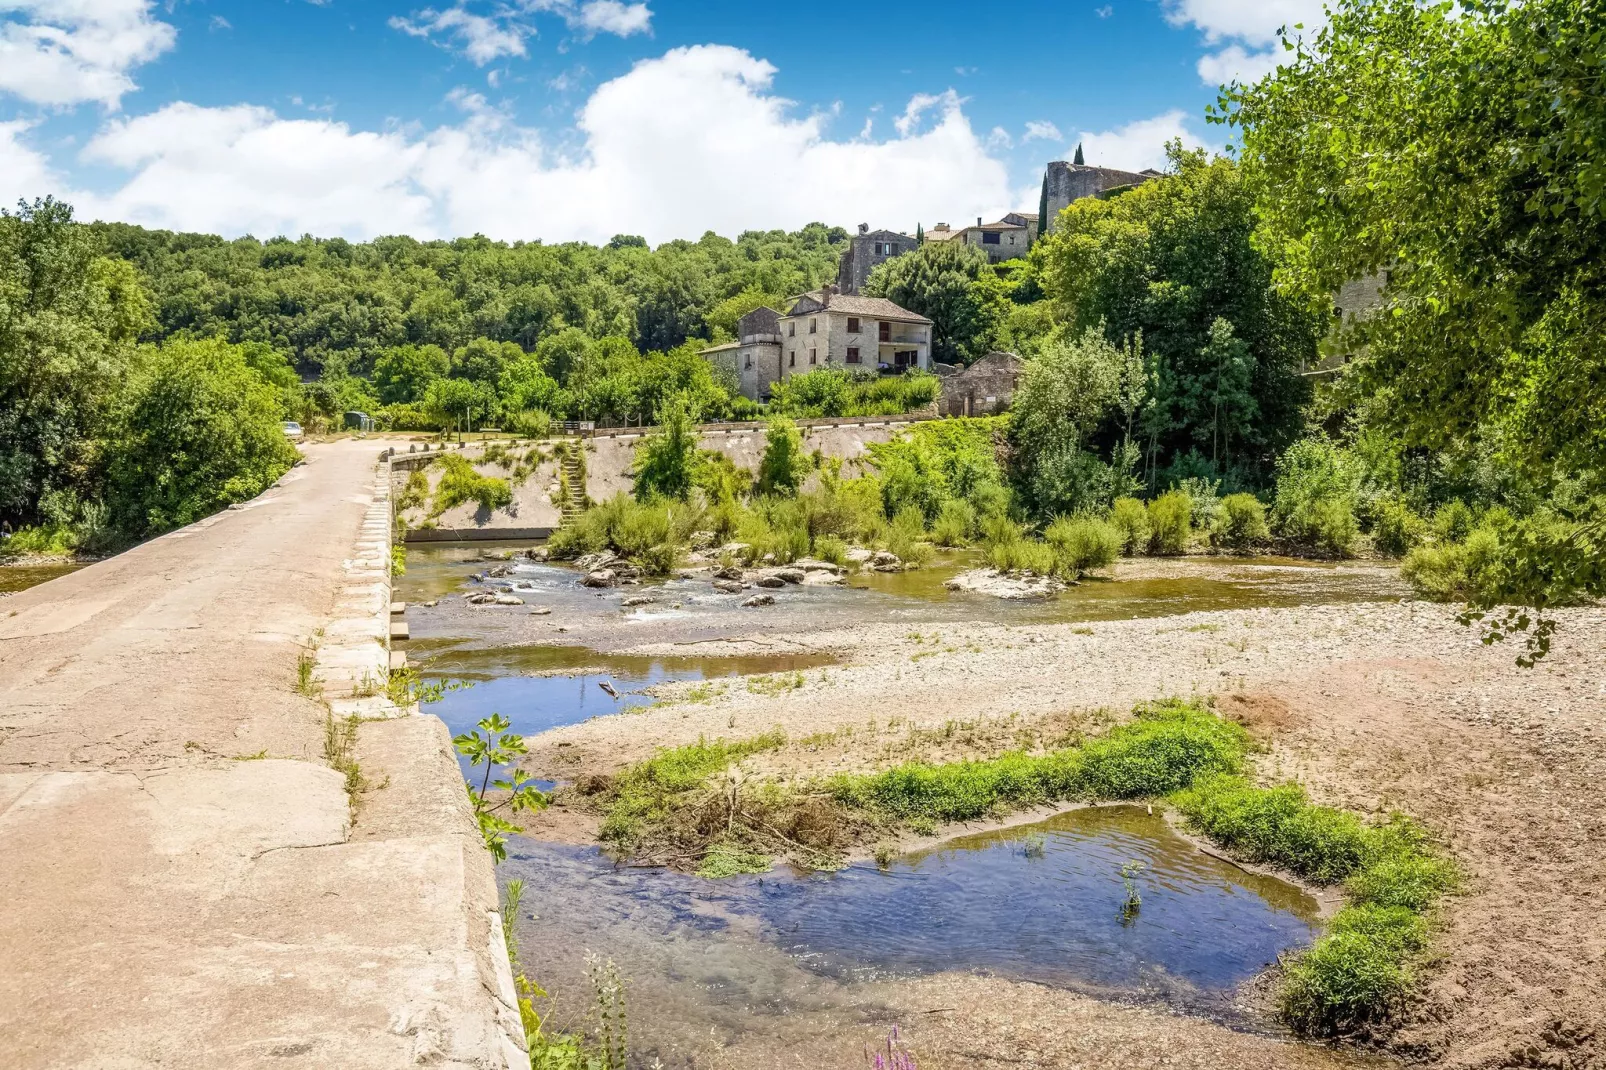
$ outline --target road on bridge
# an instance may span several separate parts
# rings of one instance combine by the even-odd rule
[[[512,1047],[490,865],[470,823],[446,733],[434,717],[409,716],[361,726],[358,754],[370,786],[353,813],[343,778],[324,761],[325,707],[297,691],[298,659],[335,610],[343,576],[380,487],[375,468],[383,442],[346,440],[305,448],[308,460],[258,499],[0,602],[0,1063],[7,1067],[286,1067],[507,1066],[520,1057]]]

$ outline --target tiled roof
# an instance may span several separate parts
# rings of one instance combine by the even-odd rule
[[[929,319],[907,310],[884,298],[856,296],[832,292],[827,296],[816,290],[803,294],[799,300],[809,299],[824,306],[827,310],[870,319],[891,320],[923,324],[931,324]]]

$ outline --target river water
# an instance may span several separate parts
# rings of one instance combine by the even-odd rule
[[[1316,902],[1289,883],[1254,875],[1198,850],[1142,806],[1077,809],[1033,825],[956,838],[928,851],[830,873],[801,873],[782,866],[764,875],[708,880],[666,870],[618,866],[598,849],[513,838],[498,877],[524,880],[528,891],[515,923],[525,970],[551,992],[554,1024],[579,1023],[589,998],[582,957],[590,951],[612,959],[630,981],[633,1048],[642,1065],[704,1066],[709,1052],[756,1044],[755,1050],[784,1050],[815,1031],[895,1016],[898,983],[958,970],[1028,981],[1116,1000],[1163,1004],[1254,1029],[1268,1023],[1239,1009],[1239,990],[1285,951],[1309,944],[1318,930]],[[876,574],[854,580],[859,589],[789,589],[781,616],[764,619],[781,631],[789,614],[909,619],[1097,620],[1249,606],[1370,600],[1397,595],[1399,582],[1386,570],[1266,560],[1162,563],[1128,579],[1081,585],[1050,602],[1021,604],[947,591],[941,581],[973,563],[953,554],[928,573]],[[462,684],[429,707],[457,734],[491,712],[502,712],[525,735],[651,703],[645,689],[659,682],[811,669],[829,660],[819,655],[654,658],[606,653],[571,643],[508,644],[504,627],[516,609],[422,616],[410,654],[427,679]],[[624,593],[587,591],[568,568],[520,561],[506,577],[485,577],[484,547],[410,549],[407,575],[396,587],[405,600],[455,602],[457,593],[489,586],[512,589],[584,634],[591,618],[643,643],[700,632],[702,619],[731,613],[704,582],[675,581],[652,588],[660,601],[628,611],[619,605]],[[1135,910],[1121,909],[1130,892],[1140,901]]]

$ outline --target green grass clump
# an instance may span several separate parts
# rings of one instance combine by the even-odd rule
[[[1039,803],[1071,799],[1129,799],[1168,794],[1207,773],[1237,771],[1248,744],[1242,729],[1195,703],[1169,700],[1137,706],[1135,720],[1083,745],[1040,755],[1012,752],[994,759],[944,764],[908,763],[875,775],[836,777],[829,786],[834,798],[847,805],[880,811],[903,820],[959,821]]]
[[[622,493],[569,517],[550,538],[548,546],[553,558],[570,559],[610,549],[629,560],[650,574],[663,575],[673,570],[683,553],[692,531],[696,530],[703,517],[703,511],[688,503],[659,500],[639,502]]]
[[[974,506],[962,499],[949,499],[943,503],[931,527],[931,539],[936,545],[948,547],[960,547],[968,544],[977,523],[977,515]]]
[[[736,741],[699,739],[695,744],[659,751],[654,757],[630,767],[615,780],[613,800],[599,833],[603,840],[627,847],[633,844],[644,825],[666,817],[677,797],[698,787],[709,777],[743,757],[782,746],[785,742],[785,734],[776,731],[746,740]]]
[[[1309,1035],[1333,1036],[1362,1033],[1378,1025],[1399,1007],[1414,981],[1413,961],[1426,945],[1427,927],[1423,914],[1458,881],[1454,866],[1436,852],[1416,824],[1397,816],[1381,826],[1367,825],[1348,812],[1311,804],[1296,784],[1260,789],[1235,776],[1205,778],[1172,798],[1191,826],[1250,860],[1279,866],[1320,885],[1343,884],[1349,899],[1321,941],[1288,963],[1279,997],[1283,1016],[1296,1030]]]
[[[699,877],[717,879],[743,874],[765,873],[774,865],[774,859],[766,854],[749,850],[738,845],[723,843],[715,843],[706,852],[696,872]]]

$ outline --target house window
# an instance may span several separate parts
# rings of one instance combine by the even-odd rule
[[[791,337],[795,337],[795,331],[796,323],[792,322],[788,324],[788,335]]]
[[[879,341],[883,343],[891,343],[891,322],[881,321],[878,323],[879,333]]]
[[[845,362],[849,364],[861,364],[860,351],[858,347],[848,347],[846,350]]]
[[[898,247],[896,243],[887,243],[886,248],[886,255],[891,256],[896,255],[898,251]]]
[[[749,354],[745,360],[745,368],[749,370],[753,368],[753,357]]]
[[[1009,237],[1009,245],[1015,245],[1015,234],[1010,234]]]
[[[789,354],[788,365],[790,367],[795,367],[795,362],[796,354],[794,350]]]
[[[874,245],[874,255],[878,256],[883,255],[883,244],[877,241]]]
[[[856,317],[849,317],[847,320],[847,332],[851,334],[856,334],[860,332],[860,320]]]
[[[814,335],[817,331],[817,320],[811,318],[809,322],[809,333]]]
[[[998,232],[983,232],[981,238],[983,244],[1000,244],[1000,236]]]
[[[811,349],[809,362],[811,366],[817,364],[817,349]]]

